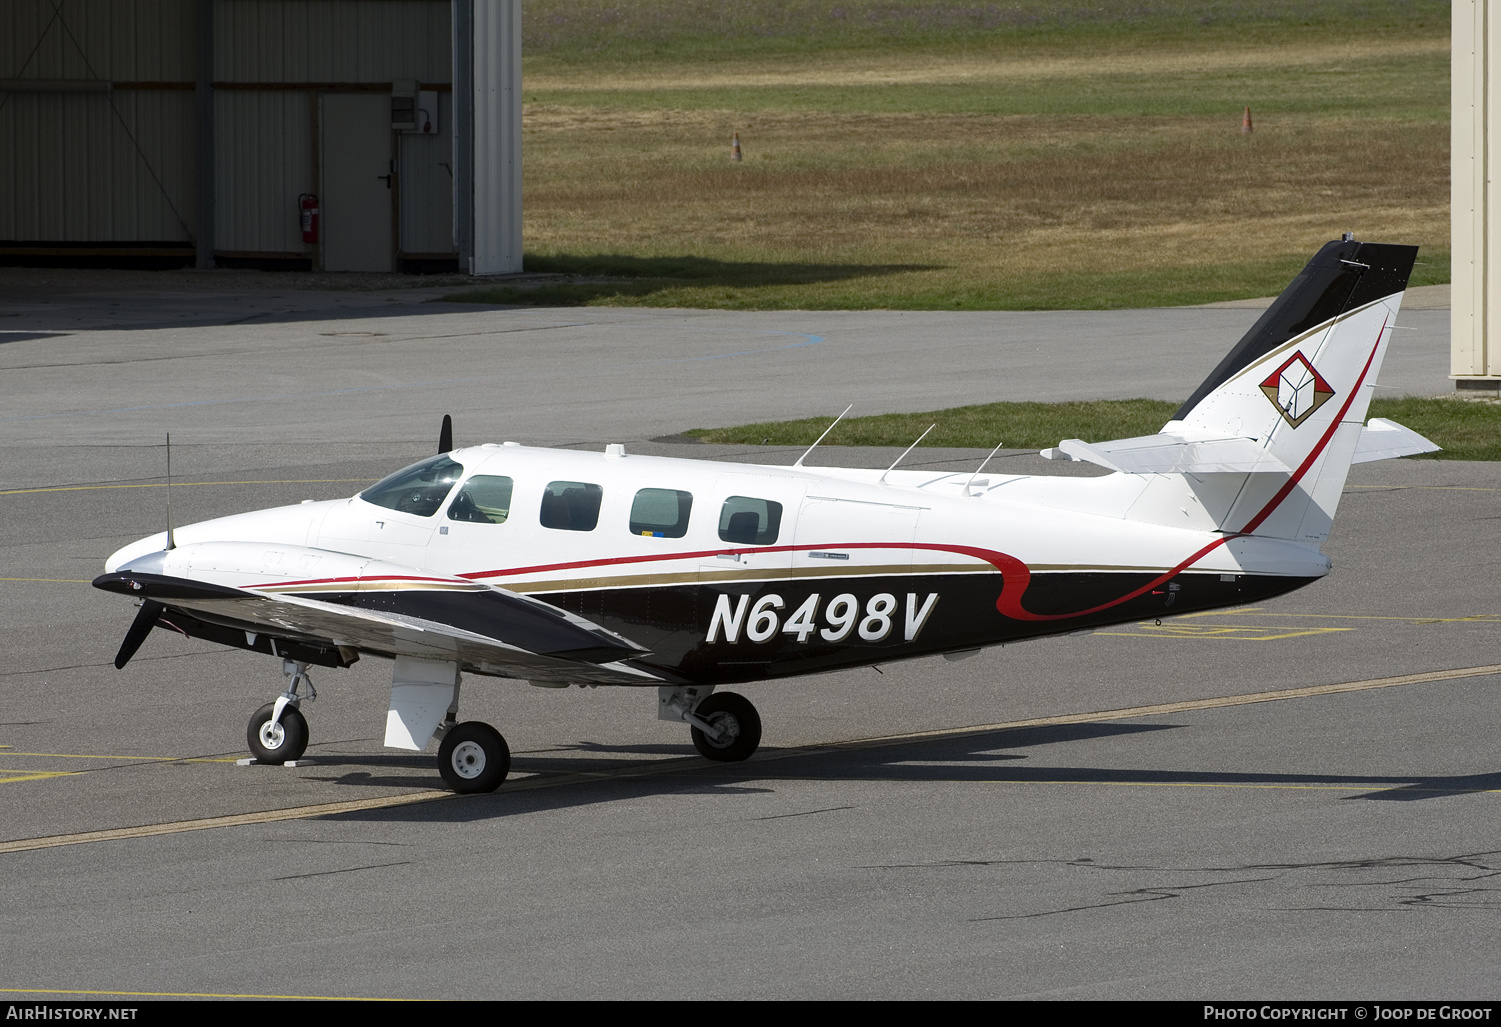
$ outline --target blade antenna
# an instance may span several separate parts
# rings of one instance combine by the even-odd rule
[[[441,455],[452,451],[453,447],[452,420],[451,415],[445,413],[441,426],[438,447],[438,454]]]
[[[997,453],[1004,443],[1001,441],[996,446],[984,460],[966,483],[964,487],[963,494],[968,496],[970,486],[978,476],[984,468]]]
[[[818,438],[793,464],[794,468],[801,467],[804,461],[842,419],[853,407],[853,403],[851,403]]]
[[[919,436],[917,440],[912,443],[882,475],[877,483],[884,483],[886,476],[892,470],[923,440],[936,426],[936,422]]]
[[[175,549],[174,526],[171,499],[171,490],[170,433],[166,434],[166,490],[167,512],[167,535],[166,550]]]

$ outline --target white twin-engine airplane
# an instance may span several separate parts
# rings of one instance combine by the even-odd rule
[[[1382,419],[1363,423],[1417,248],[1361,243],[1348,236],[1325,245],[1157,435],[1102,443],[1067,440],[1044,456],[1097,463],[1116,473],[1091,478],[828,468],[746,465],[629,455],[617,444],[597,454],[494,443],[453,450],[446,418],[438,455],[398,471],[353,498],[270,509],[189,525],[141,540],[113,554],[94,586],[143,600],[115,662],[122,669],[154,626],[279,658],[289,685],[249,720],[248,747],[265,764],[297,760],[309,741],[300,703],[314,697],[308,666],[347,667],[363,654],[395,660],[384,745],[420,751],[437,738],[440,775],[457,792],[491,792],[505,779],[511,760],[504,738],[486,723],[456,721],[461,674],[516,678],[547,687],[618,685],[655,688],[659,718],[687,722],[699,753],[716,761],[745,760],[759,745],[762,724],[751,702],[718,686],[938,654],[955,658],[1007,642],[1262,600],[1314,582],[1331,568],[1322,552],[1350,464],[1438,449],[1414,432]]]

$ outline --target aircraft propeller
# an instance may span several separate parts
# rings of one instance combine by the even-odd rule
[[[139,612],[127,632],[113,665],[118,669],[123,669],[139,648],[150,633],[165,608],[163,604],[150,600],[145,600]]]

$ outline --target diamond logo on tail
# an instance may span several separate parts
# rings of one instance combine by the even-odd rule
[[[1289,425],[1296,428],[1335,394],[1333,390],[1301,353],[1297,352],[1260,384],[1260,389],[1279,410]]]

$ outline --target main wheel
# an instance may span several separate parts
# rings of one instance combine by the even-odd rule
[[[275,703],[268,703],[256,711],[250,719],[247,730],[248,747],[257,761],[267,764],[280,764],[300,758],[307,747],[309,734],[307,722],[297,707],[287,705],[274,728],[271,723]]]
[[[496,790],[506,778],[510,765],[510,752],[502,735],[494,728],[483,722],[471,721],[456,725],[444,735],[438,753],[439,772],[444,782],[457,793],[486,793]]]
[[[745,698],[735,693],[714,693],[697,706],[693,713],[721,730],[721,738],[716,741],[696,727],[691,728],[692,740],[699,753],[710,760],[729,762],[743,761],[751,756],[758,748],[761,737],[761,722],[755,707]]]

